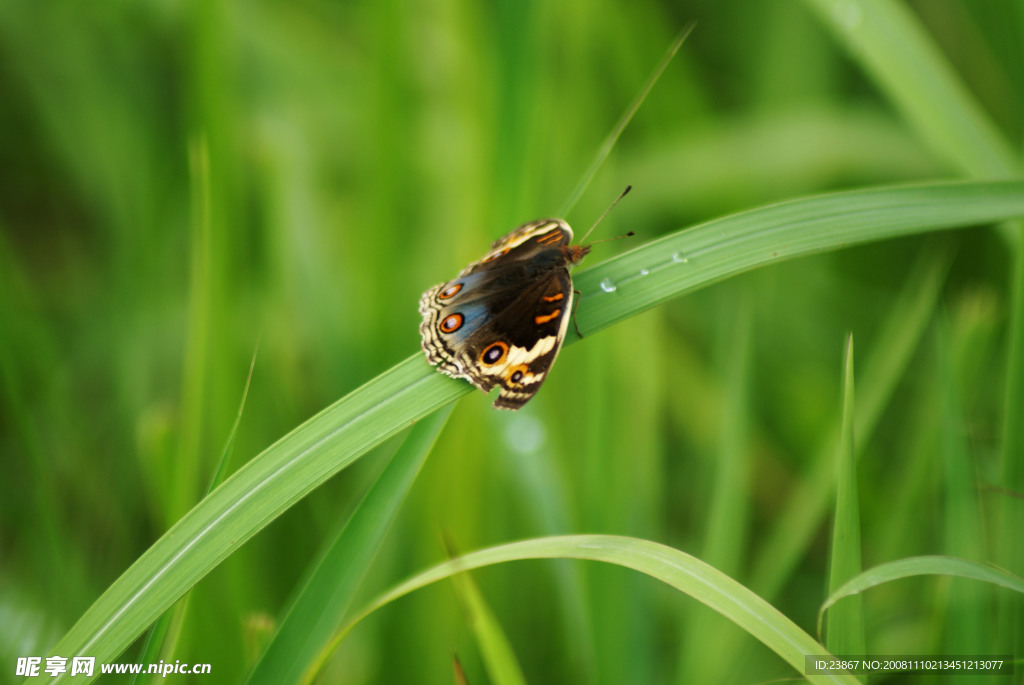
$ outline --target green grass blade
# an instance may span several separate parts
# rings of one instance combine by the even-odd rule
[[[518,499],[529,504],[524,513],[524,518],[537,536],[560,534],[577,526],[570,512],[570,504],[575,496],[582,498],[583,483],[575,479],[576,474],[560,471],[557,452],[548,445],[529,448],[520,447],[503,454],[506,472],[501,475]],[[590,586],[577,565],[558,564],[552,571],[560,613],[565,617],[561,629],[563,650],[573,654],[575,663],[592,665],[595,642],[593,631],[585,618],[588,614],[586,593]],[[504,425],[504,430],[517,426],[529,431],[537,428],[534,417],[522,414]],[[580,446],[594,463],[600,462],[604,454],[584,444]],[[492,412],[492,419],[486,427],[492,431],[501,428],[504,417]],[[596,431],[585,435],[586,440],[594,440]],[[585,354],[593,356],[594,349],[587,349]],[[588,478],[598,469],[588,469]],[[606,349],[597,344],[598,354]],[[593,382],[593,374],[586,379]]]
[[[857,444],[863,444],[872,436],[879,420],[927,327],[928,322],[938,303],[943,283],[952,258],[951,252],[934,245],[923,253],[916,264],[911,267],[900,297],[893,305],[879,340],[865,363],[855,423],[857,430]],[[768,598],[775,596],[808,546],[826,513],[834,481],[834,448],[840,431],[837,426],[822,443],[809,474],[803,478],[768,536],[752,575],[752,588]]]
[[[1017,181],[939,183],[852,191],[783,202],[718,219],[662,237],[579,273],[573,280],[582,294],[577,314],[580,329],[586,334],[611,325],[689,291],[754,268],[801,256],[866,242],[1019,217],[1024,201],[1024,183]]]
[[[180,520],[108,588],[54,648],[53,654],[94,654],[98,661],[109,661],[118,654],[163,611],[234,550],[327,478],[351,464],[358,456],[467,391],[457,381],[446,382],[415,356],[374,379],[295,429],[235,473]]]
[[[803,673],[805,654],[825,654],[825,648],[773,607],[741,584],[702,561],[681,551],[650,541],[627,537],[604,535],[572,535],[526,540],[480,550],[435,566],[409,579],[378,598],[345,627],[339,636],[339,641],[361,620],[378,609],[415,590],[458,573],[495,564],[518,560],[564,558],[598,561],[633,569],[659,580],[689,595],[734,622],[785,660],[799,673]],[[848,676],[807,675],[807,680],[814,683],[857,683]]]
[[[742,566],[747,524],[746,518],[749,505],[749,465],[747,448],[751,375],[750,362],[752,339],[752,316],[749,303],[742,303],[721,338],[732,341],[727,354],[720,364],[725,378],[724,410],[720,419],[718,453],[715,461],[717,466],[702,558],[727,573],[738,573]]]
[[[415,425],[367,494],[313,568],[250,677],[248,683],[296,683],[321,649],[334,633],[368,570],[401,505],[451,413],[451,405]]]
[[[749,545],[749,528],[751,452],[748,447],[750,418],[752,331],[752,314],[749,302],[743,300],[723,325],[722,342],[731,341],[719,364],[724,380],[725,395],[722,401],[723,410],[719,423],[717,451],[714,458],[715,469],[711,500],[707,518],[702,560],[727,574],[734,575],[741,573],[744,559],[743,554]],[[702,682],[720,682],[725,667],[718,648],[726,632],[734,639],[742,634],[733,626],[724,625],[720,616],[708,611],[694,611],[685,625],[681,647],[681,660],[676,678],[677,683]]]
[[[150,630],[144,642],[138,658],[139,663],[154,663],[158,661],[161,653],[170,654],[177,643],[187,612],[190,599],[188,594],[184,599],[162,615]],[[259,346],[258,338],[250,362],[249,372],[242,393],[235,421],[225,442],[217,467],[205,494],[212,492],[226,477],[234,443],[243,414],[251,383]],[[138,673],[131,677],[131,682],[152,682],[160,676],[154,674],[147,678]]]
[[[1016,417],[1024,417],[1024,239],[1018,243],[1015,267],[1014,288],[1010,305],[1011,318],[1006,367],[1006,388],[1004,400],[1001,453],[1001,482],[1003,487],[1018,493],[1024,493],[1024,423]],[[1024,529],[1024,501],[1005,493],[1001,495],[1001,505],[997,559],[1004,568],[1024,569],[1024,547],[1021,543],[1021,533]],[[1024,643],[1024,597],[1000,595],[999,600],[999,633],[1005,650]]]
[[[229,554],[318,485],[400,430],[471,390],[469,385],[436,373],[417,353],[310,419],[253,459],[191,510],[114,582],[55,647],[55,654],[93,654],[102,662],[116,656],[168,607]],[[759,266],[857,243],[1024,216],[1024,182],[965,182],[855,191],[786,202],[713,221],[661,238],[579,274],[575,286],[583,293],[578,311],[579,327],[588,332],[599,330],[686,292]]]
[[[844,364],[842,418],[838,457],[835,515],[830,554],[829,591],[833,591],[861,571],[861,539],[860,532],[856,460],[854,445],[854,355],[853,338],[851,334],[847,339]],[[825,644],[831,653],[838,655],[866,654],[862,601],[858,597],[829,612]]]
[[[987,532],[982,520],[980,504],[978,500],[978,478],[967,440],[968,430],[967,412],[963,398],[963,386],[966,376],[965,370],[976,367],[963,357],[971,352],[957,340],[948,320],[944,316],[937,335],[940,367],[938,378],[940,397],[939,443],[942,462],[943,516],[943,551],[947,556],[980,561],[986,557],[982,542]],[[946,605],[947,625],[945,632],[947,653],[981,653],[995,644],[995,636],[988,631],[992,615],[987,588],[954,579],[940,596]]]
[[[858,594],[876,586],[896,580],[925,575],[942,575],[984,582],[1024,594],[1024,578],[994,567],[974,561],[945,556],[920,556],[907,558],[881,564],[865,571],[850,579],[830,594],[819,610],[819,624],[820,626],[823,614],[843,598]]]
[[[559,212],[558,216],[566,217],[587,188],[601,166],[610,154],[621,134],[625,129],[686,39],[695,27],[695,22],[690,22],[677,36],[637,96],[605,139],[593,161],[583,174],[580,181],[571,193]]]
[[[480,650],[491,683],[498,685],[525,685],[526,681],[511,644],[500,624],[471,575],[467,574],[453,574],[452,580],[468,623]]]
[[[235,419],[232,425],[213,476],[205,494],[209,493],[224,481],[229,471],[229,466],[239,427],[244,411],[253,376],[261,339],[257,338],[251,359],[249,370],[242,393]]]
[[[1003,138],[905,4],[891,0],[806,0],[845,46],[853,59],[857,61],[932,148],[959,168],[981,177],[1011,177],[1021,174],[1021,165],[1013,147]]]
[[[168,475],[167,498],[164,509],[165,524],[170,525],[194,505],[200,494],[198,487],[201,471],[202,439],[210,394],[208,364],[215,296],[212,259],[211,193],[209,147],[204,137],[193,142],[190,148],[191,186],[192,200],[190,274],[187,334],[182,382],[180,411],[182,418],[178,447],[178,454]]]
[[[938,302],[952,257],[947,245],[933,243],[911,267],[900,295],[887,315],[885,325],[864,365],[855,417],[856,438],[854,447],[869,440],[879,420],[923,335]],[[838,423],[821,443],[808,474],[801,479],[762,545],[752,572],[750,587],[769,600],[776,596],[809,546],[827,513],[835,480],[835,448],[842,428]],[[722,649],[730,651],[730,646],[724,645]]]

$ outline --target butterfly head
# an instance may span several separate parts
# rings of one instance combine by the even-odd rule
[[[591,251],[591,246],[589,245],[564,245],[562,248],[564,256],[567,262],[572,265],[579,264],[583,259]]]

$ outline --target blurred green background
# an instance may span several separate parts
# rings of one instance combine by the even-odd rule
[[[905,117],[832,33],[813,3],[788,0],[612,3],[441,2],[33,2],[7,0],[0,7],[0,678],[11,679],[16,656],[45,654],[102,591],[204,494],[235,421],[257,342],[252,381],[230,457],[232,470],[325,406],[419,350],[417,299],[423,290],[449,278],[517,224],[556,213],[677,32],[692,19],[696,28],[568,219],[582,233],[627,183],[635,189],[597,231],[597,239],[633,229],[641,242],[705,219],[799,195],[869,185],[967,176],[972,173]],[[848,330],[867,360],[906,346],[905,361],[879,375],[890,388],[859,448],[864,564],[935,552],[991,561],[995,514],[1008,498],[1000,473],[1014,257],[1004,234],[981,228],[935,237],[894,241],[786,263],[723,282],[566,348],[542,392],[519,414],[495,413],[479,392],[460,401],[373,568],[366,596],[444,557],[442,534],[464,550],[530,536],[577,532],[616,533],[652,539],[698,555],[760,592],[810,633],[825,590],[829,519],[808,514],[813,538],[774,581],[764,569],[780,556],[779,517],[808,484],[814,456],[829,446],[839,417],[842,345]],[[530,561],[475,574],[531,682],[760,682],[793,674],[779,659],[686,597],[626,570]],[[171,659],[213,663],[213,682],[239,682],[253,665],[305,570],[396,446],[393,440],[299,503],[197,585]],[[454,652],[474,685],[488,680],[451,585],[442,584],[400,601],[359,626],[328,669],[328,681],[449,683]],[[1024,9],[1011,1],[921,0],[904,6],[1013,149],[1020,149],[1024,75]],[[988,588],[924,579],[883,588],[865,598],[869,649],[877,653],[967,653],[996,647],[996,593]],[[918,325],[888,335],[916,276],[932,284]],[[981,643],[965,643],[955,618],[965,602]],[[624,242],[596,246],[588,262],[627,248]]]

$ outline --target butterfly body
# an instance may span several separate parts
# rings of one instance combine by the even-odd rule
[[[486,393],[496,386],[501,390],[493,406],[503,409],[519,409],[537,392],[561,348],[572,313],[574,294],[569,267],[580,262],[590,250],[588,246],[572,245],[572,230],[566,222],[556,219],[545,219],[525,224],[494,243],[485,258],[468,266],[454,279],[436,286],[423,294],[420,301],[422,347],[429,362],[446,375],[467,380]]]

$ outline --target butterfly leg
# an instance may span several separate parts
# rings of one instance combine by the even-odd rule
[[[574,289],[573,292],[575,296],[573,299],[571,315],[575,331],[582,340],[583,336],[578,326],[578,323],[576,317],[576,310],[578,306],[581,294],[581,292]]]

